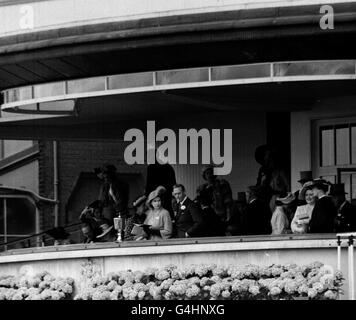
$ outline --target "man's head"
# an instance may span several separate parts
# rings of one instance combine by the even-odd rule
[[[346,201],[346,195],[345,188],[344,184],[334,184],[331,188],[330,195],[331,195],[336,206],[339,207]]]
[[[317,180],[313,180],[311,187],[313,191],[314,196],[318,198],[319,198],[327,193],[329,189],[329,183],[323,179],[315,179]]]
[[[214,167],[212,165],[208,165],[208,166],[203,167],[202,171],[202,175],[203,179],[210,183],[214,181],[216,178],[216,176],[214,174]]]
[[[85,238],[90,239],[88,240],[93,241],[95,238],[94,232],[93,231],[89,224],[83,224],[81,228],[83,234]]]
[[[181,184],[177,184],[173,186],[173,195],[177,202],[179,202],[183,201],[186,195],[185,192],[185,187]]]

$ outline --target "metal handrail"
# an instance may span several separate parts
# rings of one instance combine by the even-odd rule
[[[27,241],[32,239],[33,238],[41,236],[46,234],[51,230],[55,228],[50,228],[52,229],[48,229],[39,233],[33,234],[29,236],[27,236],[23,238],[10,241],[2,243],[0,243],[0,247],[5,247],[7,246],[15,243]],[[82,224],[82,222],[78,222],[62,227],[65,229]]]

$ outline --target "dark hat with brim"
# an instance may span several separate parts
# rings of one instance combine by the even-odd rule
[[[286,205],[292,203],[295,199],[295,195],[292,193],[288,193],[286,197],[280,198],[281,197],[276,198],[276,203],[277,201],[279,202]]]
[[[212,170],[212,171],[214,170],[214,166],[212,165],[206,165],[202,167],[202,176],[205,181],[206,179],[205,175],[208,170]]]
[[[347,192],[345,192],[345,187],[344,183],[339,183],[341,184],[336,184],[332,185],[331,190],[330,188],[330,193],[328,193],[332,196],[343,195],[347,194]]]

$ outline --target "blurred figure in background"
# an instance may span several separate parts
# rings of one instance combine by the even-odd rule
[[[339,233],[340,232],[349,232],[356,231],[356,208],[348,201],[346,199],[345,194],[346,196],[345,188],[344,184],[334,184],[331,188],[330,197],[331,195],[333,199],[337,210],[337,215],[335,219],[335,232]]]
[[[292,193],[288,193],[286,197],[282,198],[277,198],[276,201],[276,207],[272,215],[271,222],[272,231],[272,235],[276,235],[290,233],[290,217],[293,210],[291,210],[291,206],[293,206],[293,202],[296,200],[294,194]]]
[[[247,205],[243,215],[242,233],[245,235],[254,235],[271,234],[272,230],[270,221],[271,221],[272,214],[270,209],[266,202],[264,197],[265,193],[264,188],[260,186],[250,186],[246,192]]]
[[[224,222],[229,221],[231,216],[232,207],[233,203],[232,192],[229,182],[223,179],[219,179],[214,173],[214,167],[210,165],[203,167],[202,174],[203,178],[206,182],[198,187],[197,192],[198,198],[200,194],[203,190],[205,192],[205,196],[209,196],[211,200],[212,207],[219,218]]]

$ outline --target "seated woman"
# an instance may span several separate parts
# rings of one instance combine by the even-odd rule
[[[272,235],[276,235],[290,233],[289,222],[290,208],[295,200],[295,198],[294,194],[290,193],[288,193],[286,197],[282,198],[276,198],[276,199],[275,203],[276,207],[272,215],[271,222],[272,231]]]
[[[291,223],[291,228],[293,233],[304,234],[302,233],[307,233],[309,224],[312,214],[316,200],[316,198],[312,190],[312,182],[308,182],[304,184],[302,189],[299,194],[299,200],[305,200],[307,204],[306,205],[298,206],[295,214],[293,219]]]
[[[172,236],[172,223],[170,215],[168,211],[162,207],[162,196],[165,191],[165,187],[159,186],[158,188],[150,193],[146,202],[146,205],[150,208],[146,213],[146,218],[144,224],[150,226],[145,230],[148,234],[147,239],[152,240],[158,240],[167,239]]]
[[[127,227],[125,229],[125,240],[142,240],[146,238],[147,238],[147,234],[145,232],[142,227],[140,227],[144,222],[146,218],[146,212],[148,208],[146,206],[146,201],[147,199],[145,195],[143,195],[136,199],[133,203],[133,207],[135,211],[132,215],[127,218],[125,224],[126,222]]]

